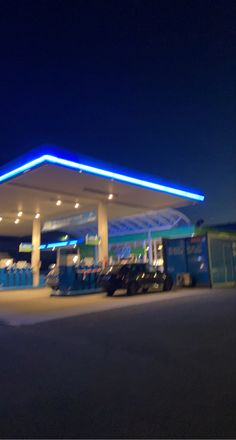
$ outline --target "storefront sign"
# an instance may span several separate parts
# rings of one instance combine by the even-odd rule
[[[94,236],[90,235],[87,234],[85,238],[85,244],[88,245],[99,245],[101,242],[101,238],[97,235]]]
[[[31,243],[20,243],[19,248],[19,252],[23,252],[28,253],[32,252],[33,247]]]

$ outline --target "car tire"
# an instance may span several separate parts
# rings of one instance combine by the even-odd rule
[[[136,282],[131,282],[128,286],[127,291],[127,295],[130,296],[136,294],[138,290],[138,287]]]
[[[149,289],[150,288],[143,288],[142,291],[143,293],[147,293]]]
[[[109,297],[113,296],[113,295],[115,291],[115,289],[110,289],[108,290],[107,291],[107,296],[111,296]]]
[[[170,291],[172,289],[173,285],[173,281],[170,275],[167,275],[167,276],[164,282],[163,287],[163,291]]]

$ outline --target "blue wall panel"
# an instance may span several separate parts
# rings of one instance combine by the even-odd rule
[[[185,239],[175,239],[171,240],[165,239],[167,240],[163,240],[164,247],[164,251],[165,267],[168,272],[172,277],[175,283],[176,279],[176,275],[179,273],[187,272],[187,266],[185,246]]]
[[[197,236],[195,237],[187,238],[186,241],[187,270],[191,274],[193,281],[193,285],[210,285],[209,266],[208,258],[208,254],[207,237],[205,236]]]

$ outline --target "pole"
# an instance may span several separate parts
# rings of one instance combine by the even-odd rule
[[[104,203],[99,203],[97,211],[98,221],[98,235],[101,241],[99,245],[98,246],[98,261],[101,262],[103,267],[107,264],[108,264],[108,224],[107,205]]]
[[[33,221],[32,234],[32,248],[31,263],[33,275],[33,286],[35,287],[39,286],[40,272],[40,254],[41,234],[41,224],[40,219],[35,218]]]
[[[152,243],[151,231],[149,229],[148,234],[148,256],[149,264],[152,265],[153,263],[153,258]]]

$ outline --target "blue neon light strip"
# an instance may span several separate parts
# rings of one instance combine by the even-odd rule
[[[79,244],[83,242],[85,240],[79,239],[77,240],[71,240],[58,242],[45,244],[40,245],[39,249],[41,250],[45,250],[50,249],[63,247],[70,246],[74,246]]]
[[[80,240],[70,240],[69,242],[68,240],[68,245],[77,245],[79,241]]]
[[[62,247],[67,246],[68,246],[68,241],[63,241],[65,242],[59,242],[47,244],[47,249],[54,248]]]
[[[204,196],[200,194],[194,193],[180,189],[171,187],[157,183],[148,181],[118,173],[88,165],[61,158],[51,155],[43,155],[23,165],[4,174],[0,176],[0,183],[1,183],[13,177],[21,174],[44,163],[49,163],[58,165],[72,169],[85,172],[103,177],[109,178],[126,183],[132,184],[141,187],[157,191],[161,191],[167,193],[187,198],[198,201],[204,201]]]
[[[46,155],[44,155],[37,158],[27,163],[0,176],[0,183],[9,179],[15,176],[23,173],[30,170],[30,169],[40,165],[46,162]]]

